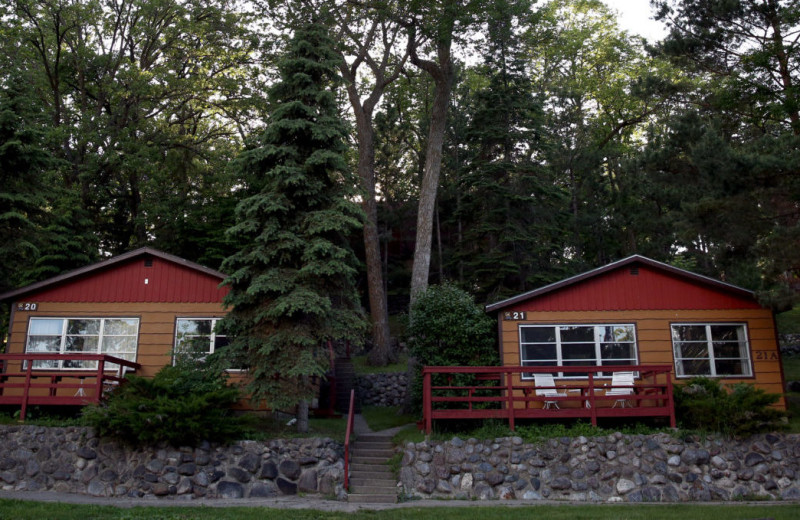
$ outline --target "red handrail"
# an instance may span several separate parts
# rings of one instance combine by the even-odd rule
[[[349,408],[345,438],[344,453],[344,489],[349,492],[349,460],[350,438],[353,430],[354,420],[354,389],[351,389]]]

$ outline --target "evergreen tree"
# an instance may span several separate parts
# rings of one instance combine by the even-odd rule
[[[222,326],[233,340],[229,350],[232,358],[249,366],[250,390],[254,399],[265,399],[275,409],[298,405],[298,430],[307,431],[308,400],[313,396],[312,377],[324,375],[329,366],[324,344],[327,339],[357,339],[365,328],[355,284],[356,259],[348,245],[348,235],[360,228],[363,218],[355,200],[355,179],[351,177],[344,159],[346,128],[338,115],[334,92],[338,60],[324,26],[312,23],[298,28],[278,66],[280,80],[269,92],[274,109],[256,146],[242,153],[235,164],[248,195],[236,207],[236,224],[228,231],[243,247],[223,262],[223,269],[230,275],[225,283],[231,288],[225,302],[231,309]]]

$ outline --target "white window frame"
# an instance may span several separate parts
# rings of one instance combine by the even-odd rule
[[[211,321],[211,331],[209,335],[209,341],[208,350],[204,351],[205,355],[212,355],[216,350],[216,340],[218,336],[222,338],[227,338],[227,336],[222,334],[218,335],[216,332],[216,326],[219,321],[223,319],[222,317],[209,317],[206,316],[192,317],[185,316],[181,317],[177,317],[175,323],[175,332],[173,345],[175,354],[180,351],[180,346],[179,342],[182,338],[180,330],[180,321]],[[188,337],[202,337],[207,336],[204,334],[197,334],[191,335]],[[175,355],[173,355],[173,366],[175,363]]]
[[[563,345],[569,345],[570,342],[562,343],[561,336],[561,329],[569,327],[595,327],[593,343],[595,347],[594,358],[595,364],[586,366],[614,367],[618,365],[602,365],[601,345],[606,342],[600,341],[596,327],[631,327],[633,339],[623,343],[630,343],[633,348],[633,358],[630,365],[639,365],[639,352],[636,325],[632,323],[544,323],[542,324],[520,324],[518,328],[520,363],[523,367],[525,362],[545,363],[552,360],[546,359],[524,359],[524,346],[534,342],[523,342],[523,328],[555,328],[555,334],[556,360],[554,366],[563,366],[564,359],[563,354]],[[588,376],[581,375],[577,376],[562,372],[552,371],[555,377],[566,379],[588,379]],[[534,380],[533,373],[521,373],[521,380]],[[594,379],[610,379],[611,375],[601,375],[597,372]],[[610,362],[614,358],[605,360]],[[539,368],[544,365],[535,365]]]
[[[672,344],[674,364],[676,377],[680,379],[687,379],[695,377],[734,378],[749,378],[753,376],[752,358],[747,323],[741,322],[683,322],[670,324],[670,332]],[[714,339],[711,334],[712,326],[738,326],[742,336],[737,340],[741,344],[740,351],[744,353],[744,357],[728,358],[716,357],[714,349]],[[704,327],[706,336],[704,341],[708,352],[708,357],[694,358],[683,357],[678,350],[678,343],[703,343],[699,341],[677,340],[675,334],[675,327],[682,326]],[[742,374],[717,374],[716,365],[716,360],[742,360],[746,372]],[[683,368],[683,360],[705,360],[709,361],[709,374],[685,374]]]
[[[105,354],[136,362],[138,354],[138,346],[140,321],[139,317],[123,316],[108,316],[104,317],[90,316],[77,317],[73,316],[64,317],[58,316],[37,316],[29,319],[25,345],[25,353],[74,354],[77,358],[82,354]],[[97,370],[96,361],[83,361],[80,366],[64,366],[65,360],[35,361],[32,369],[61,370],[67,371],[92,370]],[[97,337],[97,349],[93,351],[74,352],[76,351],[66,351],[67,338],[76,336]],[[104,338],[130,337],[134,339],[134,347],[132,352],[110,352],[104,350]],[[42,351],[30,350],[31,344],[31,336],[60,336],[58,351]],[[98,334],[84,335],[68,334],[68,325],[70,321],[100,321]],[[106,322],[113,320],[123,320],[135,322],[135,331],[131,334],[105,334]],[[61,330],[59,334],[31,334],[33,323],[46,320],[61,320]],[[111,363],[106,363],[104,367],[106,371],[118,370],[118,365]]]

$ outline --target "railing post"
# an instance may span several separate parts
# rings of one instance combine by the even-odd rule
[[[33,365],[33,360],[29,359],[26,371],[25,385],[23,391],[23,397],[21,405],[20,422],[24,422],[25,421],[28,402],[30,386],[31,382]]]
[[[595,402],[595,395],[594,376],[594,372],[588,372],[588,386],[587,390],[589,393],[590,417],[592,426],[597,427],[597,412]]]
[[[514,403],[513,396],[513,375],[511,371],[506,370],[505,373],[506,378],[507,394],[507,404],[509,427],[511,431],[515,431]]]
[[[105,363],[105,358],[101,357],[97,362],[97,368],[98,370],[96,378],[96,384],[94,402],[99,403],[101,399],[102,395]]]
[[[671,375],[671,371],[667,371],[666,376],[667,398],[668,402],[670,417],[670,428],[676,428],[676,421],[674,405],[673,394],[673,387]]]
[[[423,413],[425,425],[425,430],[426,434],[430,434],[432,430],[432,407],[431,384],[431,374],[423,368]]]

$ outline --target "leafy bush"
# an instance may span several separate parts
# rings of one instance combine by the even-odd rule
[[[684,385],[677,386],[674,393],[676,416],[682,427],[720,433],[729,436],[750,434],[781,429],[784,425],[779,421],[785,413],[770,407],[780,399],[780,394],[771,394],[750,384],[740,383],[725,387],[716,379],[698,377],[690,380]]]
[[[224,373],[213,363],[206,363],[185,355],[178,360],[175,366],[164,366],[152,380],[132,375],[100,405],[87,408],[85,414],[86,422],[95,428],[99,435],[115,437],[134,445],[150,445],[166,442],[175,446],[196,445],[203,440],[225,442],[235,439],[244,429],[244,419],[233,416],[230,407],[237,401],[239,394],[238,389],[227,385]]]
[[[422,383],[420,375],[422,366],[493,366],[499,364],[499,356],[496,344],[495,322],[477,305],[468,293],[450,284],[432,286],[418,297],[411,311],[407,332],[409,350],[416,359],[416,374],[412,388],[415,407],[419,407],[422,399]],[[473,375],[461,374],[454,377],[449,382],[455,385],[477,384]],[[445,384],[444,376],[439,376],[440,381],[434,381],[434,385]]]

